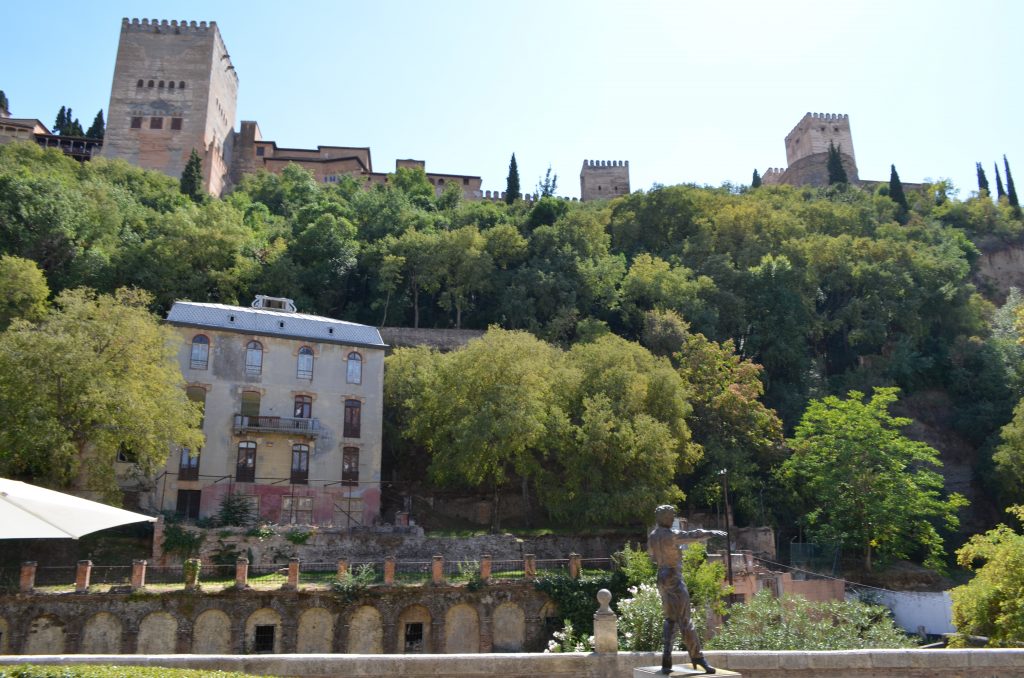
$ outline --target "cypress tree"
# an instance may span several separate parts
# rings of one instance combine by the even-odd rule
[[[1006,196],[1006,192],[1004,188],[1000,173],[999,172],[998,164],[994,164],[995,173],[996,177],[997,195],[997,201],[1002,198]]]
[[[848,183],[848,177],[841,161],[840,149],[830,142],[827,165],[829,185]]]
[[[3,90],[0,90],[0,112],[5,114],[9,114],[9,102]]]
[[[509,173],[507,178],[505,202],[510,205],[520,197],[520,182],[518,168],[514,152],[509,163]]]
[[[102,108],[97,114],[90,128],[86,131],[85,136],[92,139],[103,140],[105,128],[105,123]]]
[[[905,224],[908,218],[909,207],[907,201],[899,176],[893,163],[891,166],[891,173],[889,183],[889,197],[898,205],[897,216],[897,221],[902,224]]]
[[[85,133],[80,122],[76,117],[73,121],[69,116],[65,134],[69,136],[83,137]]]
[[[752,189],[760,187],[762,184],[762,180],[756,168],[753,172],[751,187]]]
[[[195,203],[202,203],[206,196],[203,187],[202,160],[194,148],[193,148],[180,179],[180,192],[185,195],[189,196]]]
[[[61,106],[56,118],[52,133],[59,135],[63,133],[67,125],[67,114],[66,107]]]
[[[1006,176],[1006,188],[1009,202],[1012,207],[1019,209],[1019,203],[1011,173],[1005,153],[1003,157],[1004,161],[1004,165]]]
[[[979,195],[989,195],[989,184],[981,163],[977,161],[976,167],[979,191]]]

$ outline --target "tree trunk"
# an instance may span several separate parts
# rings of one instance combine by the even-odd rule
[[[414,283],[413,288],[413,293],[414,315],[414,328],[418,328],[419,317],[418,294],[418,288]]]
[[[391,292],[389,291],[386,298],[383,311],[383,315],[381,324],[382,328],[386,326],[386,319],[390,300]]]
[[[492,533],[498,533],[500,529],[499,498],[498,485],[495,481],[493,485],[492,523]]]
[[[532,527],[531,515],[529,499],[529,492],[528,477],[524,474],[522,478],[522,491],[524,510],[524,514],[527,526],[528,527]]]

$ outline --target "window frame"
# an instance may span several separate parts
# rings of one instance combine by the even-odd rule
[[[293,417],[297,419],[312,419],[312,406],[313,400],[312,396],[305,394],[296,394],[294,397]]]
[[[209,356],[211,343],[209,337],[204,334],[196,334],[192,339],[190,351],[190,369],[199,370],[207,370],[209,366]],[[200,358],[197,358],[197,347],[205,347],[202,349],[204,353]]]
[[[347,398],[344,404],[343,433],[343,437],[357,439],[361,437],[361,413],[362,403],[359,399]]]
[[[237,448],[236,469],[236,482],[255,482],[256,478],[256,467],[257,445],[256,441],[240,441]]]
[[[360,385],[362,384],[363,358],[361,354],[357,351],[350,351],[346,358],[346,383]],[[353,370],[357,373],[353,377]]]
[[[199,470],[201,454],[201,447],[193,458],[190,453],[190,448],[186,447],[181,447],[179,456],[178,481],[199,481]]]
[[[310,448],[308,444],[292,444],[292,456],[290,474],[290,483],[308,485]]]
[[[342,466],[341,485],[344,487],[359,487],[359,466],[360,448],[351,446],[345,446],[342,452]]]
[[[150,116],[150,122],[149,129],[154,130],[163,130],[163,116]]]
[[[303,346],[298,349],[296,360],[296,378],[302,380],[313,381],[315,362],[315,352],[308,346]],[[303,365],[308,362],[308,367]]]
[[[262,372],[264,352],[262,343],[256,340],[251,340],[246,344],[244,369],[245,375],[250,377],[261,376]],[[253,356],[258,356],[258,360],[253,360]]]

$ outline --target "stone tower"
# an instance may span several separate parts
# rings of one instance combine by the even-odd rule
[[[784,170],[770,167],[762,176],[762,181],[767,184],[809,185],[819,187],[828,186],[828,172],[827,167],[829,144],[833,144],[839,151],[844,168],[851,184],[859,181],[848,114],[812,113],[808,112],[785,138],[788,167]]]
[[[136,166],[160,171],[179,178],[193,148],[202,158],[205,187],[211,194],[220,195],[226,187],[236,109],[238,78],[215,22],[126,19],[122,22],[102,154],[110,158],[121,158]]]
[[[630,194],[629,167],[629,161],[606,161],[584,160],[580,175],[581,201],[605,199]]]

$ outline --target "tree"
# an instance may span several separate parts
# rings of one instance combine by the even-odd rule
[[[997,188],[997,200],[1001,199],[1007,195],[1005,190],[1003,184],[997,163],[994,167],[995,167],[996,182]]]
[[[145,309],[152,297],[141,291],[122,289],[111,296],[80,289],[60,293],[54,307],[38,325],[19,320],[0,335],[0,419],[7,423],[0,429],[0,474],[26,477],[46,485],[99,491],[110,502],[120,497],[113,467],[118,451],[130,450],[141,471],[149,476],[165,465],[169,452],[179,446],[197,449],[204,443],[199,427],[201,408],[187,399],[176,359],[176,336]]]
[[[1015,211],[1019,213],[1020,207],[1018,198],[1012,176],[1005,153],[1003,157],[1006,176],[1006,189],[1009,202],[1010,205],[1015,208]]]
[[[62,105],[56,117],[54,125],[52,129],[52,133],[61,135],[66,128],[68,121],[68,111],[65,106]]]
[[[204,186],[204,180],[202,166],[202,160],[197,152],[193,147],[180,179],[180,192],[190,198],[196,203],[200,203],[204,202],[207,196]]]
[[[751,188],[754,189],[760,187],[762,184],[762,180],[760,175],[757,169],[754,169],[752,177]]]
[[[984,170],[981,163],[977,161],[976,168],[979,191],[979,195],[989,195],[989,184]]]
[[[812,534],[824,542],[861,551],[865,570],[871,570],[875,558],[906,558],[919,549],[925,553],[925,565],[940,567],[944,544],[933,522],[942,521],[949,530],[958,526],[957,511],[967,500],[955,493],[943,498],[943,477],[931,468],[941,466],[937,451],[922,442],[910,440],[898,430],[912,421],[889,415],[889,407],[897,401],[898,388],[875,388],[873,396],[866,403],[862,392],[849,391],[845,400],[833,396],[811,401],[789,443],[793,454],[781,467],[780,476],[809,507],[803,518]]]
[[[104,137],[105,127],[105,123],[102,108],[96,115],[92,124],[85,133],[85,137],[93,139],[102,140]]]
[[[902,224],[906,223],[908,216],[908,212],[909,208],[902,184],[894,164],[891,167],[891,173],[889,183],[889,196],[892,201],[896,203],[898,207],[897,214],[897,221]]]
[[[549,165],[543,180],[539,180],[536,189],[537,198],[548,197],[554,196],[557,189],[557,174],[552,175],[552,169],[549,163]]]
[[[964,637],[970,635],[988,637],[988,647],[1019,647],[1024,641],[1024,536],[1003,523],[982,535],[975,535],[957,551],[958,564],[968,569],[974,569],[976,561],[984,561],[971,581],[952,590],[952,620],[960,637],[962,646]],[[1024,506],[1010,506],[1007,511],[1024,523]]]
[[[515,154],[513,153],[510,161],[506,187],[505,202],[510,205],[514,203],[517,199],[521,197],[520,188],[520,179]]]
[[[7,114],[10,112],[9,101],[3,90],[0,90],[0,112]]]
[[[840,148],[835,146],[830,140],[827,163],[828,179],[829,185],[844,184],[848,184],[848,177],[845,169],[842,163]]]
[[[14,319],[20,318],[32,322],[38,322],[44,317],[47,310],[47,301],[50,291],[43,273],[33,261],[15,256],[3,255],[0,259],[0,330],[6,329]]]
[[[58,113],[52,133],[63,136],[75,136],[80,137],[85,136],[85,134],[79,120],[73,117],[73,113],[71,108],[62,106]]]

